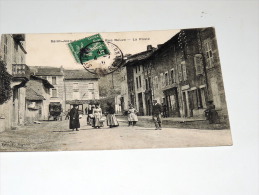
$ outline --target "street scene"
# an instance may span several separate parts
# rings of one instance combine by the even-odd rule
[[[0,151],[51,151],[152,148],[221,146],[232,145],[232,141],[227,107],[215,32],[215,28],[202,28],[165,31],[136,32],[89,34],[85,33],[63,34],[1,34],[0,64]],[[41,39],[41,47],[37,46]]]

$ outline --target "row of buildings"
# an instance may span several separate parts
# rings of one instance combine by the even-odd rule
[[[0,86],[1,90],[0,117],[0,131],[8,130],[18,127],[16,126],[32,123],[36,120],[48,120],[50,116],[50,111],[51,107],[59,104],[63,112],[67,111],[71,108],[73,104],[78,104],[79,108],[83,113],[91,102],[91,101],[99,99],[99,94],[98,77],[84,70],[65,70],[61,65],[61,68],[37,66],[26,66],[26,43],[24,34],[5,34],[1,36],[0,55]],[[4,100],[9,89],[11,92],[11,96],[5,100]],[[6,82],[2,79],[7,79],[9,78],[11,82]]]
[[[182,30],[165,43],[155,48],[150,45],[147,46],[147,50],[133,55],[128,56],[124,65],[121,69],[121,91],[119,104],[122,110],[127,110],[130,103],[138,110],[140,115],[152,115],[152,100],[156,100],[166,107],[167,115],[171,117],[203,117],[207,105],[207,101],[211,100],[213,101],[220,116],[224,118],[228,117],[219,56],[214,28],[202,28],[200,29],[190,29]]]

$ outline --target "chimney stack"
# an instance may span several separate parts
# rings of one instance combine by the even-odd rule
[[[153,50],[153,49],[152,45],[147,45],[147,51]]]
[[[158,44],[157,46],[158,50],[162,45],[163,44]]]

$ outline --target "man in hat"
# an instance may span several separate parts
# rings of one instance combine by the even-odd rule
[[[158,100],[153,100],[152,116],[153,122],[154,120],[156,130],[162,130],[162,125],[161,127],[162,120],[161,116],[162,110],[162,106],[156,101]]]
[[[75,128],[77,132],[78,130],[79,132],[78,128],[80,128],[79,115],[78,109],[78,105],[74,104],[72,109],[70,110],[69,115],[69,120],[70,118],[69,124],[69,128],[73,130],[73,132]]]
[[[215,109],[215,105],[214,105],[212,100],[211,100],[207,102],[208,104],[207,109],[203,112],[205,112],[205,116],[208,121],[209,119],[209,123],[212,124],[217,122],[218,118],[218,114],[216,110]]]

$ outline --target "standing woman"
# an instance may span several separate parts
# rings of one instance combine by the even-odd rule
[[[93,109],[96,107],[94,105],[90,105],[88,109],[87,122],[88,125],[92,126],[93,118]]]
[[[115,110],[110,102],[107,102],[108,107],[106,111],[107,113],[107,126],[111,127],[110,128],[119,126],[119,124],[116,117],[115,116]]]
[[[70,110],[69,115],[69,128],[73,130],[73,132],[75,128],[77,132],[78,130],[79,132],[78,128],[80,128],[79,115],[78,109],[78,105],[73,105],[73,108]]]
[[[137,114],[135,113],[139,112],[134,108],[132,104],[130,104],[128,112],[128,126],[133,125],[131,126],[135,126],[138,120]]]
[[[96,106],[93,110],[93,115],[94,117],[92,127],[97,128],[99,128],[103,126],[103,122],[100,121],[100,120],[102,116],[102,110],[99,105],[100,104],[96,104]]]

